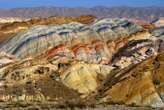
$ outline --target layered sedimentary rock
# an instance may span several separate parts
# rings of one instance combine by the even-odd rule
[[[153,23],[149,23],[148,21],[139,19],[129,18],[123,18],[126,19],[131,22],[136,23],[134,24],[140,25],[146,29],[151,30],[149,29],[154,29],[156,25]]]
[[[164,32],[164,27],[161,27],[151,30],[151,33],[155,36],[161,39],[163,39],[164,35],[163,30]]]
[[[157,38],[158,38],[158,43],[160,44],[158,50],[158,51],[162,52],[160,51],[164,51],[164,27],[158,27],[158,28],[151,30],[151,34]]]
[[[0,50],[7,52],[6,53],[14,55],[18,58],[23,58],[36,56],[42,54],[46,52],[48,57],[49,56],[62,55],[73,58],[77,60],[84,61],[89,63],[104,64],[111,64],[123,68],[133,63],[138,63],[150,56],[158,53],[158,49],[162,42],[158,42],[158,38],[150,33],[142,27],[136,24],[132,23],[127,20],[121,19],[102,19],[94,22],[89,25],[78,23],[71,23],[60,25],[41,25],[32,27],[26,31],[19,33],[12,38],[3,43]]]
[[[164,65],[164,54],[161,54],[156,57],[147,59],[147,60],[137,65],[123,69],[119,71],[114,71],[114,74],[116,74],[112,77],[108,76],[107,80],[106,81],[105,80],[103,85],[99,91],[102,92],[98,95],[104,96],[103,97],[101,101],[119,103],[124,103],[130,105],[148,106],[150,105],[154,107],[164,107],[164,96],[163,98],[164,89],[163,82],[164,82],[163,78],[164,70],[163,71]]]
[[[113,103],[142,106],[163,107],[163,73],[163,54],[161,54],[156,57],[150,58],[142,63],[136,65],[132,65],[127,67],[123,69],[116,68],[109,65],[91,64],[86,63],[77,61],[72,59],[62,58],[59,56],[46,58],[41,56],[33,59],[28,59],[12,63],[0,68],[1,80],[0,82],[1,86],[1,95],[0,97],[1,101],[56,101],[56,104],[64,103],[66,101],[75,102],[79,101],[80,104],[81,100],[84,104],[83,100],[87,100],[94,99],[94,103]]]
[[[96,18],[93,16],[89,16],[90,15],[86,16],[81,16],[73,17],[69,16],[71,17],[58,16],[54,16],[46,18],[37,18],[37,17],[35,18],[24,20],[21,22],[6,23],[0,24],[0,42],[1,42],[7,39],[8,38],[13,37],[11,36],[16,34],[15,33],[26,30],[27,29],[34,25],[41,25],[56,24],[61,24],[73,22],[78,22],[86,24],[91,22]]]
[[[80,52],[86,54],[88,53],[81,52],[87,50],[92,52],[89,53],[94,55],[94,51],[100,53],[100,56],[105,58],[106,59],[110,59],[111,56],[112,58],[112,53],[121,47],[130,40],[145,39],[149,39],[151,36],[149,32],[145,31],[142,27],[127,21],[128,20],[110,19],[104,19],[95,22],[88,26],[83,25],[85,24],[76,23],[72,23],[61,25],[38,26],[35,26],[26,31],[19,33],[12,38],[7,41],[3,44],[2,45],[1,50],[2,50],[10,54],[12,54],[20,58],[23,58],[40,54],[41,53],[51,47],[58,46],[62,44],[72,50],[74,54],[78,57],[79,56],[75,54],[80,54]]]
[[[65,103],[65,101],[69,102],[73,101],[74,103],[78,101],[82,101],[81,97],[82,98],[88,96],[90,93],[95,91],[97,87],[101,84],[102,80],[108,75],[113,68],[113,67],[105,65],[92,64],[88,64],[86,63],[68,59],[69,60],[61,60],[59,59],[56,63],[56,59],[52,58],[43,58],[40,60],[41,58],[37,58],[33,59],[27,59],[20,61],[19,60],[9,64],[3,67],[1,67],[0,72],[0,80],[1,78],[0,85],[0,94],[1,92],[0,99],[2,101],[28,101],[26,102],[35,101],[56,101],[56,104]]]
[[[142,106],[163,107],[163,69],[163,32],[164,32],[163,28],[155,28],[148,29],[124,19],[111,19],[107,18],[105,19],[100,19],[88,24],[73,22],[60,25],[39,25],[33,26],[26,30],[18,33],[2,43],[0,49],[2,52],[0,59],[1,66],[0,67],[0,100],[3,101],[40,101],[54,101],[58,104],[67,102],[72,103],[79,103],[88,104],[90,101],[92,104],[107,103],[117,103],[122,104]],[[5,57],[8,60],[4,60]]]
[[[4,65],[8,64],[17,60],[15,57],[4,52],[0,52],[0,66],[4,66]]]

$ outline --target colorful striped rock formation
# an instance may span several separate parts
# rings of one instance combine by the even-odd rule
[[[36,25],[40,25],[57,24],[61,24],[73,22],[77,22],[86,24],[91,22],[94,21],[95,17],[93,16],[87,15],[89,16],[80,16],[74,17],[68,16],[70,17],[62,16],[54,16],[46,18],[37,18],[37,17],[35,18],[22,20],[22,22],[18,22],[16,21],[12,23],[3,23],[1,24],[0,22],[0,42],[1,42],[15,35],[16,33],[26,30],[32,26]]]
[[[163,36],[164,30],[161,28],[152,29],[145,28],[137,24],[124,19],[117,19],[119,18],[111,19],[108,18],[104,19],[99,19],[87,24],[75,22],[57,25],[52,24],[44,25],[36,25],[17,33],[13,36],[0,44],[1,55],[0,60],[0,100],[6,102],[11,101],[16,102],[20,101],[31,102],[39,101],[44,102],[49,102],[53,101],[57,104],[71,103],[76,105],[81,103],[85,105],[86,104],[114,103],[130,105],[158,107],[164,107],[164,100],[163,93],[164,95],[163,76],[164,73],[163,68],[164,64],[163,43]]]
[[[117,70],[113,71],[114,76],[111,77],[110,74],[108,77],[104,82],[102,86],[100,87],[98,91],[99,91],[98,95],[95,97],[101,97],[101,103],[122,103],[133,106],[147,106],[160,107],[164,107],[164,102],[163,104],[164,98],[164,76],[163,78],[164,70],[164,55],[163,53],[155,57],[149,58],[145,61],[142,62],[142,63],[125,68],[121,70]]]

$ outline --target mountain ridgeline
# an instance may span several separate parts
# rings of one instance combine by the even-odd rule
[[[39,17],[57,16],[71,16],[88,15],[93,15],[97,17],[120,17],[137,18],[149,20],[153,20],[162,16],[164,16],[164,7],[153,7],[155,6],[149,7],[128,7],[122,6],[118,7],[114,7],[96,6],[98,7],[87,8],[77,7],[77,8],[59,7],[43,7],[25,8],[5,9],[1,9],[0,12],[0,16],[7,17],[22,17],[29,18],[38,16]]]

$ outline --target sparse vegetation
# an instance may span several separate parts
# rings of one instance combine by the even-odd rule
[[[160,85],[160,80],[159,79],[155,79],[154,81],[153,79],[153,83],[156,85]]]

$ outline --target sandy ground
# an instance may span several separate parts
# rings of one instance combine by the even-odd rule
[[[60,105],[56,106],[55,104],[52,103],[54,102],[50,103],[27,103],[29,104],[25,103],[27,104],[23,103],[5,103],[1,102],[0,105],[0,110],[5,110],[3,109],[8,110],[66,110],[64,109],[69,110],[164,110],[164,108],[158,108],[142,107],[129,107],[122,105],[104,105],[106,106],[101,105],[86,107],[82,106],[76,107],[71,107],[71,106],[69,107],[64,105]]]

